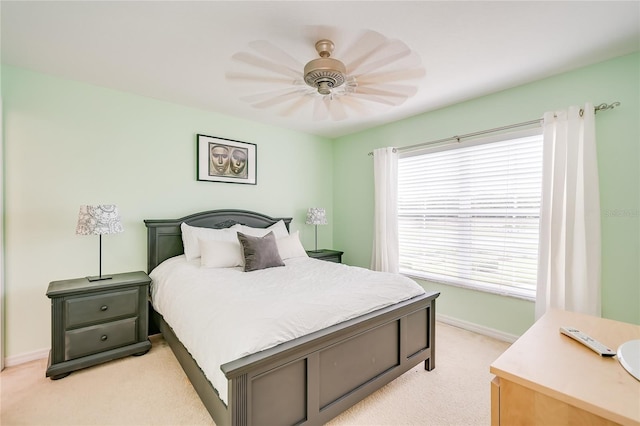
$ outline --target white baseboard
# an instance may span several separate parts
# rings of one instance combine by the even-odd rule
[[[515,342],[519,337],[519,336],[503,332],[498,330],[448,316],[436,313],[436,320],[446,324],[450,325],[470,331],[510,343]]]
[[[10,367],[15,366],[32,361],[37,360],[48,357],[49,353],[49,348],[12,356],[4,358],[4,367]]]

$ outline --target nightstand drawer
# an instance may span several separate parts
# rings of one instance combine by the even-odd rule
[[[321,258],[321,260],[337,263],[341,263],[341,257],[340,255],[337,255],[333,256],[326,256]]]
[[[65,360],[69,360],[91,354],[100,352],[137,342],[137,318],[129,318],[122,320],[78,329],[65,332]]]
[[[132,289],[116,292],[103,293],[91,296],[73,298],[65,301],[66,319],[65,328],[73,328],[88,324],[107,321],[114,318],[136,315],[138,306],[138,289]]]
[[[314,250],[306,252],[309,257],[321,260],[326,261],[337,263],[342,263],[342,256],[344,252],[340,251],[324,249],[319,250]]]

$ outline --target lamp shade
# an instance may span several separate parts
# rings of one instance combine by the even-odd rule
[[[307,213],[306,224],[315,225],[327,225],[326,213],[324,208],[309,208]]]
[[[98,235],[119,233],[123,232],[123,227],[121,222],[121,218],[116,205],[82,205],[79,212],[76,233],[78,235]]]

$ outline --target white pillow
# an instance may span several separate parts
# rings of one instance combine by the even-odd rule
[[[230,229],[236,229],[246,235],[257,237],[263,237],[270,232],[273,232],[276,240],[284,237],[289,236],[289,232],[288,232],[284,221],[280,220],[267,228],[255,228],[244,225],[235,225]]]
[[[244,260],[240,243],[237,239],[233,241],[213,240],[199,239],[199,244],[201,255],[201,267],[207,267],[224,268],[242,266],[244,265]]]
[[[292,234],[288,236],[282,238],[276,239],[276,243],[280,256],[283,260],[291,258],[302,257],[308,257],[306,251],[302,245],[299,239],[299,231],[297,231]]]
[[[237,241],[237,234],[236,230],[226,229],[216,229],[197,227],[191,226],[183,222],[181,225],[182,236],[184,251],[187,261],[190,261],[201,257],[199,243],[199,239],[206,240],[231,241]]]

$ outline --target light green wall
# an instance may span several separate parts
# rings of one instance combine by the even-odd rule
[[[373,160],[367,154],[375,148],[390,146],[400,147],[540,118],[544,112],[591,102],[595,103],[620,101],[622,105],[615,110],[599,113],[596,120],[602,220],[602,293],[603,317],[640,324],[640,160],[639,146],[640,136],[640,54],[636,53],[438,110],[334,140],[334,246],[345,251],[345,262],[355,265],[370,266],[373,222]],[[424,287],[442,292],[438,302],[438,313],[519,336],[534,322],[534,307],[532,302],[431,283],[423,282]]]
[[[75,229],[79,206],[83,204],[113,203],[118,205],[124,221],[125,233],[103,237],[103,274],[146,269],[146,230],[142,219],[177,218],[194,212],[220,208],[233,208],[259,211],[274,216],[293,216],[292,230],[300,230],[303,244],[310,249],[314,246],[314,228],[304,224],[307,207],[325,206],[332,224],[332,145],[330,140],[94,86],[74,82],[10,67],[3,67],[2,90],[4,105],[5,176],[6,264],[6,356],[24,354],[50,347],[50,305],[45,293],[50,281],[98,274],[98,236],[76,236]],[[197,133],[257,143],[257,186],[195,181],[195,150]],[[322,246],[332,246],[332,229],[329,225],[318,229]]]
[[[371,253],[373,193],[372,160],[366,153],[378,147],[408,145],[541,117],[543,112],[585,102],[623,102],[616,110],[598,114],[597,123],[603,238],[603,312],[606,317],[640,324],[640,178],[639,173],[640,54],[634,54],[422,115],[334,141],[111,90],[8,67],[2,68],[2,85],[4,130],[5,226],[6,356],[20,355],[50,347],[50,309],[45,293],[49,281],[96,274],[98,238],[74,235],[79,205],[93,203],[117,203],[123,216],[125,233],[103,237],[103,271],[107,273],[146,269],[146,233],[143,218],[173,218],[201,210],[232,207],[294,217],[292,229],[300,229],[304,246],[313,248],[313,228],[304,225],[305,210],[311,206],[326,206],[330,225],[318,228],[321,246],[344,250],[346,263],[368,267]],[[521,334],[533,321],[533,303],[428,282],[423,286],[441,291],[437,311],[448,316],[513,334]],[[195,181],[195,133],[252,142],[258,145],[258,185],[252,186]]]

